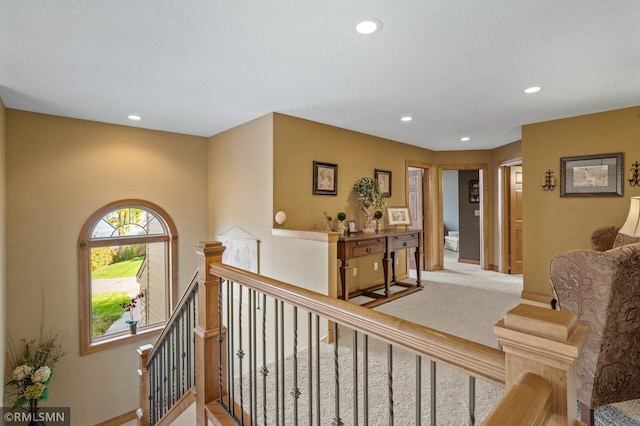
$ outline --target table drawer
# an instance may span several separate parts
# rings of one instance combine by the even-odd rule
[[[395,236],[390,237],[390,251],[413,247],[418,247],[419,243],[419,235],[421,235],[418,232],[414,233]]]
[[[370,254],[383,253],[385,252],[385,243],[384,238],[377,238],[360,241],[356,241],[352,243],[352,257],[366,256]]]

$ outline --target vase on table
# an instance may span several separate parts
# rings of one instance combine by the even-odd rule
[[[29,421],[28,425],[31,426],[44,426],[44,424],[39,418],[37,403],[39,401],[36,399],[29,399]]]
[[[376,230],[373,225],[372,220],[373,216],[371,212],[371,207],[366,207],[364,206],[361,208],[365,215],[365,224],[362,232],[365,233],[374,233],[377,231]]]

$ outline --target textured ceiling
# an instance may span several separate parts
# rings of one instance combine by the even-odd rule
[[[2,0],[0,7],[0,96],[8,108],[204,136],[210,136],[274,111],[436,150],[491,149],[520,139],[520,125],[640,104],[640,0],[315,0],[181,0],[66,0]],[[370,36],[357,35],[353,27],[363,18],[376,18],[383,22],[382,30]],[[544,87],[538,94],[526,95],[521,90],[534,84]],[[135,112],[144,119],[134,124],[125,117]],[[403,114],[415,117],[409,124],[398,121]],[[471,136],[470,142],[459,142],[461,136]]]

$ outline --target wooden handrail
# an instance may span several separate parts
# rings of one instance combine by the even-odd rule
[[[532,373],[524,373],[518,380],[508,391],[491,413],[483,422],[483,426],[493,426],[512,425],[529,426],[546,425],[551,415],[551,406],[552,386],[548,381],[539,376]]]
[[[197,269],[189,285],[182,295],[176,307],[172,312],[161,333],[156,340],[156,344],[153,345],[153,348],[148,355],[146,359],[147,361],[145,368],[150,363],[159,347],[158,342],[162,342],[166,335],[169,331],[173,323],[176,319],[178,314],[188,299],[189,296],[194,289],[198,284],[197,277],[198,271]]]
[[[241,284],[274,298],[369,335],[383,341],[405,349],[429,359],[458,368],[470,375],[503,387],[505,383],[505,356],[502,351],[449,334],[359,306],[290,284],[215,262],[210,265],[209,272],[213,275]]]

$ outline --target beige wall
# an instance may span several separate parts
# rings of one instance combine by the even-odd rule
[[[522,143],[524,186],[524,296],[531,298],[536,296],[544,298],[549,294],[548,264],[554,255],[565,250],[590,247],[590,234],[596,227],[623,224],[628,212],[630,196],[640,196],[640,187],[630,187],[626,180],[630,164],[640,160],[640,107],[624,109],[522,126]],[[553,170],[557,184],[560,179],[560,157],[598,154],[624,152],[624,197],[599,197],[561,198],[559,185],[553,191],[545,192],[541,187],[541,181],[547,169]]]
[[[364,215],[354,204],[352,188],[357,179],[364,176],[374,177],[374,169],[392,171],[392,196],[384,200],[391,206],[406,206],[406,159],[428,163],[432,161],[433,155],[431,151],[393,141],[281,114],[274,114],[274,135],[273,158],[274,175],[273,214],[281,209],[287,213],[286,228],[308,230],[330,230],[325,225],[324,212],[335,218],[339,211],[346,212],[347,220],[357,220],[359,230],[363,227]],[[312,195],[313,160],[338,164],[338,196]],[[366,258],[351,263],[358,268],[358,276],[352,278],[353,286],[381,279],[382,267],[378,258],[379,270],[374,272],[372,259]]]
[[[5,117],[6,111],[3,101],[0,98],[0,329],[6,330],[6,310],[5,306],[6,294],[6,270],[5,263],[6,241],[6,219],[6,177],[6,160],[5,162],[6,139],[5,135],[6,123]],[[3,361],[0,373],[0,383],[5,384],[5,366]],[[5,354],[5,339],[0,339],[0,354]],[[4,399],[5,386],[0,393]]]
[[[46,322],[59,333],[66,333],[65,348],[69,353],[59,364],[53,377],[48,405],[70,406],[74,424],[94,424],[138,407],[137,343],[83,357],[79,356],[77,241],[82,224],[97,209],[112,201],[129,198],[145,199],[164,207],[178,227],[180,292],[186,287],[197,266],[194,246],[207,235],[207,140],[202,138],[37,114],[8,109],[6,113],[7,177],[7,269],[6,302],[7,327],[15,338],[37,336],[42,292],[46,292]]]

